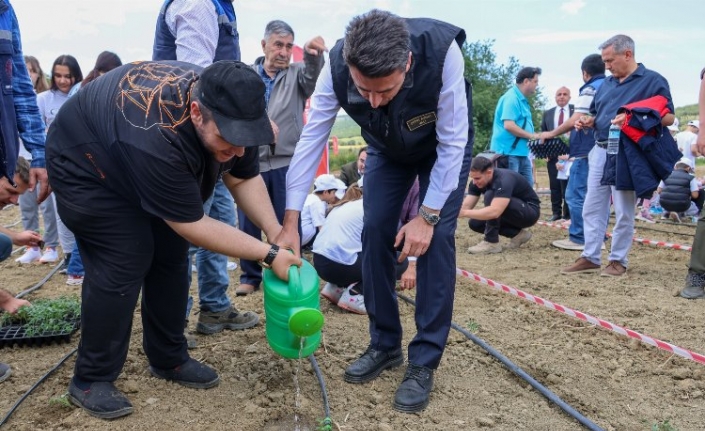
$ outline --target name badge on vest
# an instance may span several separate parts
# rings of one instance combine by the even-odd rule
[[[426,125],[437,121],[437,117],[435,112],[430,112],[415,117],[410,119],[406,121],[407,128],[411,131],[413,131],[421,127]]]

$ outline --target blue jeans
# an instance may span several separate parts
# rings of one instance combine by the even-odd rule
[[[508,169],[512,170],[520,174],[526,178],[532,188],[534,184],[532,168],[532,164],[528,157],[529,156],[513,156],[509,155],[511,156],[507,156],[508,162]]]
[[[571,223],[569,229],[569,238],[572,242],[583,245],[585,241],[583,221],[583,208],[587,192],[588,176],[588,157],[584,157],[575,159],[571,168],[567,187],[565,197],[571,216]]]
[[[276,216],[279,222],[282,223],[285,211],[286,201],[286,177],[289,167],[285,166],[280,168],[261,173],[265,185]],[[255,261],[240,259],[240,265],[241,271],[240,284],[249,284],[258,289],[262,279],[262,267]],[[242,211],[238,208],[238,220],[239,229],[245,233],[259,240],[262,240],[262,233],[259,227],[249,220]],[[301,237],[300,221],[299,223],[299,234]]]
[[[228,257],[202,248],[191,246],[189,250],[189,264],[195,253],[199,293],[199,303],[201,311],[220,312],[229,309],[231,305],[227,292],[229,285],[229,277],[227,269]],[[219,180],[216,184],[213,195],[204,203],[204,213],[212,218],[233,226],[235,225],[235,211],[233,198],[223,181]],[[193,305],[193,298],[189,296],[186,314],[188,316]],[[189,281],[191,280],[190,265],[189,266]]]
[[[78,247],[78,239],[76,242],[71,253],[68,263],[67,268],[67,274],[77,276],[84,276],[85,273],[83,264],[80,253]]]
[[[11,255],[12,249],[12,243],[11,238],[3,234],[0,234],[0,261],[4,261],[6,259]]]

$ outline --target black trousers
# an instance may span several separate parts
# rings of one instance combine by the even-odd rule
[[[81,321],[82,331],[75,368],[75,376],[84,381],[115,381],[122,369],[128,352],[134,310],[141,291],[141,310],[143,330],[143,348],[150,364],[158,368],[168,369],[182,364],[188,360],[184,335],[184,312],[187,303],[189,268],[187,260],[188,242],[173,231],[163,220],[149,216],[137,209],[133,217],[102,217],[90,216],[74,211],[63,205],[58,199],[58,211],[64,223],[75,234],[85,269],[85,277],[82,289]]]
[[[569,218],[568,207],[564,200],[565,200],[565,189],[562,188],[560,181],[557,177],[558,171],[556,165],[558,160],[557,157],[546,159],[548,173],[550,193],[551,199],[552,215],[565,218]]]
[[[314,267],[321,278],[326,281],[341,286],[348,286],[354,283],[359,283],[358,287],[364,295],[364,285],[361,253],[359,253],[355,262],[351,265],[347,265],[339,263],[319,254],[313,253],[313,260]],[[408,267],[408,259],[405,259],[401,264],[395,260],[394,264],[395,272],[395,279],[399,280]]]
[[[500,235],[505,237],[512,238],[518,234],[521,229],[527,228],[532,226],[537,222],[540,215],[540,208],[519,199],[515,197],[511,198],[508,206],[499,218],[491,220],[479,220],[471,219],[469,222],[470,229],[479,233],[484,233],[485,241],[492,243],[498,243]],[[485,193],[484,198],[485,206],[489,206],[493,198],[493,193],[491,190]]]

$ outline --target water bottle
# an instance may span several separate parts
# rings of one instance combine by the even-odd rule
[[[282,357],[293,359],[310,356],[319,346],[321,339],[321,331],[324,321],[319,302],[319,278],[314,268],[306,260],[302,260],[302,268],[292,266],[289,270],[289,283],[278,278],[270,268],[263,271],[264,297],[264,307],[266,318],[265,332],[267,340],[271,348]]]
[[[619,150],[619,143],[621,130],[619,126],[615,124],[612,124],[609,129],[607,144],[607,154],[618,154]]]

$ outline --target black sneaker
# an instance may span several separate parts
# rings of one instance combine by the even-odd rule
[[[206,389],[214,387],[219,384],[219,377],[216,371],[208,366],[201,363],[190,357],[185,363],[172,369],[159,369],[150,365],[149,370],[153,376],[180,384],[189,388]]]
[[[221,312],[200,311],[196,329],[198,333],[207,334],[214,334],[223,331],[224,329],[237,330],[244,330],[255,326],[259,321],[258,315],[249,311],[241,312],[232,307]]]
[[[75,405],[82,408],[91,415],[103,419],[113,419],[128,415],[133,412],[133,406],[125,396],[116,388],[112,382],[95,382],[91,384],[89,389],[84,391],[77,387],[72,378],[68,391],[68,399]]]
[[[9,365],[4,363],[0,363],[0,382],[2,382],[9,378],[12,373],[11,369]]]
[[[376,378],[385,369],[397,367],[403,363],[403,357],[401,347],[390,351],[379,351],[369,347],[357,360],[347,367],[344,374],[344,380],[349,383],[354,383],[358,384],[368,382]]]
[[[433,376],[434,370],[429,368],[412,364],[409,364],[402,382],[396,392],[393,407],[395,410],[407,413],[413,413],[421,411],[428,405],[430,392],[433,388]]]

